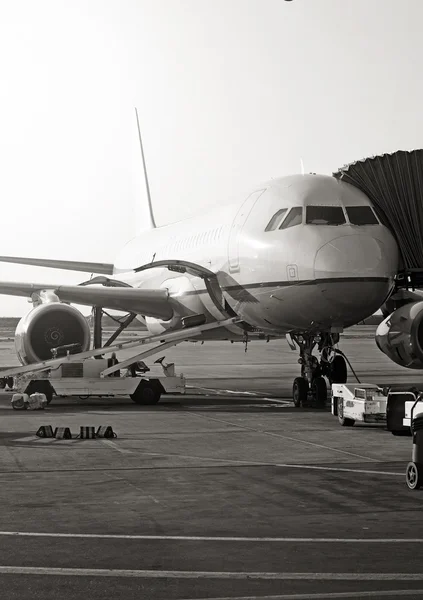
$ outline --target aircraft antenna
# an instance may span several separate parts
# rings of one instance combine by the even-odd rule
[[[301,172],[302,175],[306,174],[305,173],[304,165],[303,160],[304,159],[300,158]]]
[[[135,112],[136,116],[138,133],[141,153],[143,165],[143,168],[145,183],[149,211],[150,227],[155,228],[157,227],[154,216],[152,204],[149,184],[147,171],[144,153],[141,133],[138,115],[137,108],[135,108]]]

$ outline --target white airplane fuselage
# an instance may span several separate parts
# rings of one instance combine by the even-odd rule
[[[398,270],[399,254],[397,244],[390,231],[381,223],[357,225],[350,222],[347,208],[371,206],[369,198],[353,186],[329,176],[313,175],[295,175],[277,179],[256,187],[239,202],[187,220],[148,231],[130,241],[116,258],[114,265],[114,278],[139,288],[167,288],[173,304],[175,317],[166,322],[146,317],[146,323],[152,334],[179,328],[182,317],[194,314],[205,314],[209,321],[222,317],[206,291],[203,279],[194,276],[172,272],[165,268],[153,268],[135,274],[132,269],[157,261],[175,259],[195,263],[217,274],[226,302],[243,321],[267,335],[280,336],[288,332],[327,331],[334,327],[345,328],[361,321],[378,310],[392,290],[394,278]],[[345,217],[345,223],[334,225],[316,220],[307,225],[308,207],[341,207]],[[211,332],[212,339],[234,339],[243,332],[237,325],[228,330]],[[295,225],[287,227],[288,216]],[[296,207],[295,218],[289,212]],[[268,225],[275,215],[274,225]]]

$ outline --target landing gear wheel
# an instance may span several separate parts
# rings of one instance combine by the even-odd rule
[[[347,370],[347,365],[344,357],[340,355],[336,355],[330,365],[330,371],[329,376],[331,383],[335,383],[339,384],[346,383],[348,375]]]
[[[326,404],[327,400],[327,387],[325,379],[320,376],[315,378],[312,382],[311,389],[315,404],[319,408],[324,408]]]
[[[305,378],[301,377],[294,378],[293,387],[293,393],[292,391],[294,406],[299,407],[304,406],[307,402],[308,388],[308,384]]]
[[[142,380],[133,394],[130,395],[131,399],[137,404],[142,405],[154,405],[158,403],[160,399],[161,395],[161,391],[159,386],[156,382],[152,381],[148,381]]]
[[[25,390],[25,393],[29,395],[36,393],[41,393],[46,395],[47,404],[50,404],[52,400],[54,391],[52,386],[49,381],[45,380],[32,380],[29,384]]]
[[[406,482],[408,487],[413,490],[421,488],[422,482],[422,478],[418,468],[418,464],[413,462],[409,462],[406,469]]]
[[[355,424],[355,420],[353,419],[344,417],[344,412],[343,401],[342,399],[338,399],[337,408],[338,416],[338,420],[341,426],[351,427]]]

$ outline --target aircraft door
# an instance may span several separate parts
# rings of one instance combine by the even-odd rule
[[[228,247],[228,254],[229,272],[235,272],[239,271],[239,245],[241,233],[244,225],[255,204],[261,195],[264,193],[265,189],[261,189],[250,194],[241,206],[233,221],[229,236]]]

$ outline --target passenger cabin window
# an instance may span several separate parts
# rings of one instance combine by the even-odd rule
[[[345,224],[346,220],[342,206],[307,206],[306,211],[306,224],[319,225],[328,225],[332,226]]]
[[[269,222],[265,229],[266,232],[276,230],[280,226],[285,215],[287,211],[287,209],[279,209],[273,216]]]
[[[302,207],[295,207],[290,210],[288,214],[279,228],[280,230],[285,229],[298,225],[302,223]]]
[[[375,215],[375,214],[370,206],[355,206],[351,207],[346,207],[347,214],[349,220],[352,225],[378,225],[379,223]]]

